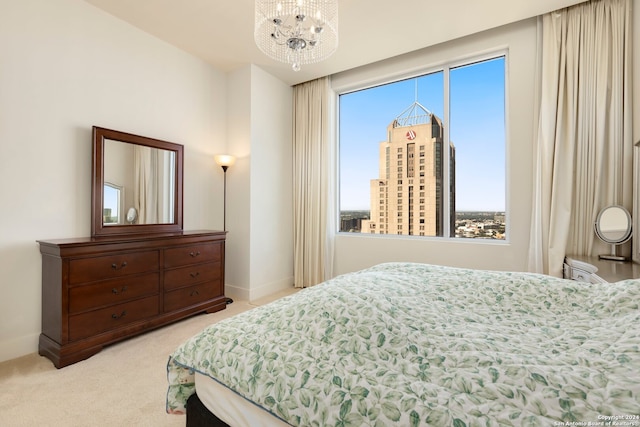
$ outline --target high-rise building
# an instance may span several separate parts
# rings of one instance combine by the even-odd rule
[[[370,187],[371,196],[370,219],[362,222],[361,233],[431,236],[442,236],[444,232],[443,185],[444,164],[445,158],[443,148],[444,142],[442,121],[418,102],[416,101],[387,126],[387,140],[379,144],[379,178],[371,180]],[[450,235],[454,236],[455,190],[455,147],[449,144],[450,171],[449,185],[450,189]]]

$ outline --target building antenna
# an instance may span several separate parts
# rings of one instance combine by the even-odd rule
[[[417,104],[418,100],[418,78],[416,78],[415,81],[415,101]]]

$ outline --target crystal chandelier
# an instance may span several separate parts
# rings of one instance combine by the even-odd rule
[[[278,61],[291,64],[294,71],[299,71],[302,64],[315,63],[325,59],[336,51],[338,43],[338,0],[256,0],[255,9],[255,29],[254,38],[259,49],[268,56]]]

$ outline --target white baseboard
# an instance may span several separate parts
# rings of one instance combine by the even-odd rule
[[[249,301],[249,297],[250,293],[249,289],[243,288],[228,284],[225,284],[225,296],[232,299],[237,300]]]
[[[229,284],[225,284],[225,296],[234,299],[242,300],[251,302],[291,288],[293,285],[293,276],[287,278],[248,289],[246,288],[242,288]]]
[[[263,298],[282,291],[287,290],[293,287],[293,276],[274,282],[269,283],[261,286],[252,288],[250,291],[249,302],[254,301],[258,299]]]
[[[0,362],[10,360],[30,354],[38,352],[38,347],[39,333],[31,334],[0,342]]]

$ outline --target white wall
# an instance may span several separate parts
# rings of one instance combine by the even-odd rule
[[[339,274],[367,267],[384,261],[412,261],[464,267],[504,270],[526,270],[532,191],[532,150],[534,90],[534,76],[536,52],[536,19],[534,18],[435,46],[419,51],[339,74],[333,77],[332,85],[337,91],[352,88],[360,82],[374,83],[382,76],[390,77],[404,75],[418,69],[503,48],[508,48],[507,78],[509,84],[507,90],[508,139],[507,144],[507,180],[508,242],[488,243],[470,239],[447,239],[338,233],[335,241],[334,274]]]
[[[0,0],[0,172],[2,209],[0,228],[0,361],[37,351],[37,341],[41,326],[41,259],[36,239],[80,237],[90,235],[91,126],[96,125],[179,143],[185,145],[184,190],[184,229],[222,229],[222,178],[213,162],[213,155],[223,151],[226,138],[226,76],[203,62],[79,0]]]
[[[225,293],[229,298],[248,300],[250,293],[250,248],[251,240],[250,236],[251,212],[250,190],[251,170],[251,76],[252,66],[247,66],[229,74],[228,81],[228,91],[234,95],[227,98],[228,136],[226,152],[236,156],[236,162],[227,172],[227,216],[226,267],[225,271],[226,279]]]
[[[227,247],[226,296],[251,301],[293,286],[293,254],[292,147],[292,88],[252,64],[229,74],[229,92],[235,94],[228,99],[229,126],[228,151],[237,157],[237,163],[228,170],[228,193],[231,197],[227,215]]]
[[[253,65],[251,106],[252,116],[252,132],[251,201],[251,300],[263,297],[293,285],[293,145],[292,141],[293,105],[293,89],[256,66]]]

